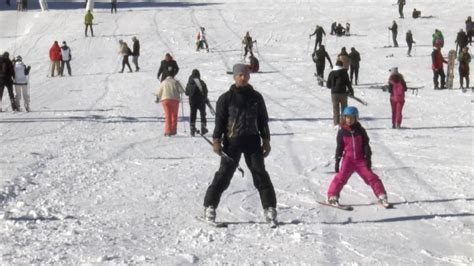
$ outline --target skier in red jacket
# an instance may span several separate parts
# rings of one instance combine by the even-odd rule
[[[49,57],[51,61],[51,77],[54,77],[54,69],[56,68],[57,75],[60,75],[60,69],[61,53],[61,49],[57,41],[55,41],[51,47],[49,51]]]

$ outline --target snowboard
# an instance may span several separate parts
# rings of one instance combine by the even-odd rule
[[[456,51],[454,50],[450,50],[448,54],[448,59],[447,76],[447,80],[446,85],[448,89],[453,89],[454,73],[454,68],[456,56]]]
[[[351,207],[353,206],[340,204],[338,205],[333,205],[328,203],[324,201],[316,201],[320,204],[326,206],[331,207],[342,210],[349,211],[351,211],[355,208]]]

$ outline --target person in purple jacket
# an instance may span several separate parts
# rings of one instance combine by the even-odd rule
[[[337,141],[335,169],[336,174],[330,184],[327,193],[327,203],[335,206],[339,206],[339,199],[340,193],[350,177],[355,171],[359,174],[366,184],[370,186],[381,204],[385,207],[389,207],[387,196],[383,183],[377,175],[372,172],[371,167],[371,157],[372,153],[369,143],[369,138],[365,130],[358,121],[358,112],[357,107],[347,106],[342,113],[343,117],[340,128],[337,135]],[[343,164],[339,168],[341,159]]]
[[[390,68],[390,76],[388,82],[388,90],[390,94],[390,100],[392,111],[392,128],[400,129],[402,120],[402,112],[405,101],[405,93],[407,90],[407,86],[405,81],[403,75],[399,73],[397,67]]]

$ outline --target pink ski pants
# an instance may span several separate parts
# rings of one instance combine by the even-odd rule
[[[177,133],[177,121],[179,106],[179,100],[168,99],[166,100],[162,100],[161,102],[163,107],[164,113],[165,122],[164,133],[173,135]]]

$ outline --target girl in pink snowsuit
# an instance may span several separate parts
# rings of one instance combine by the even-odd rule
[[[369,138],[365,130],[358,121],[358,111],[356,107],[349,106],[344,109],[342,114],[344,118],[341,124],[341,128],[338,132],[337,137],[336,160],[335,169],[336,173],[327,191],[328,203],[334,205],[339,205],[338,200],[342,189],[352,174],[356,171],[367,185],[371,187],[375,195],[383,204],[388,203],[385,189],[379,177],[371,171],[371,149],[369,143]],[[342,165],[339,170],[340,160],[342,159]]]
[[[395,67],[390,70],[391,74],[388,82],[389,84],[390,100],[392,112],[392,128],[400,129],[402,120],[402,111],[405,101],[405,91],[407,91],[407,87],[403,77],[398,71],[398,68]]]

